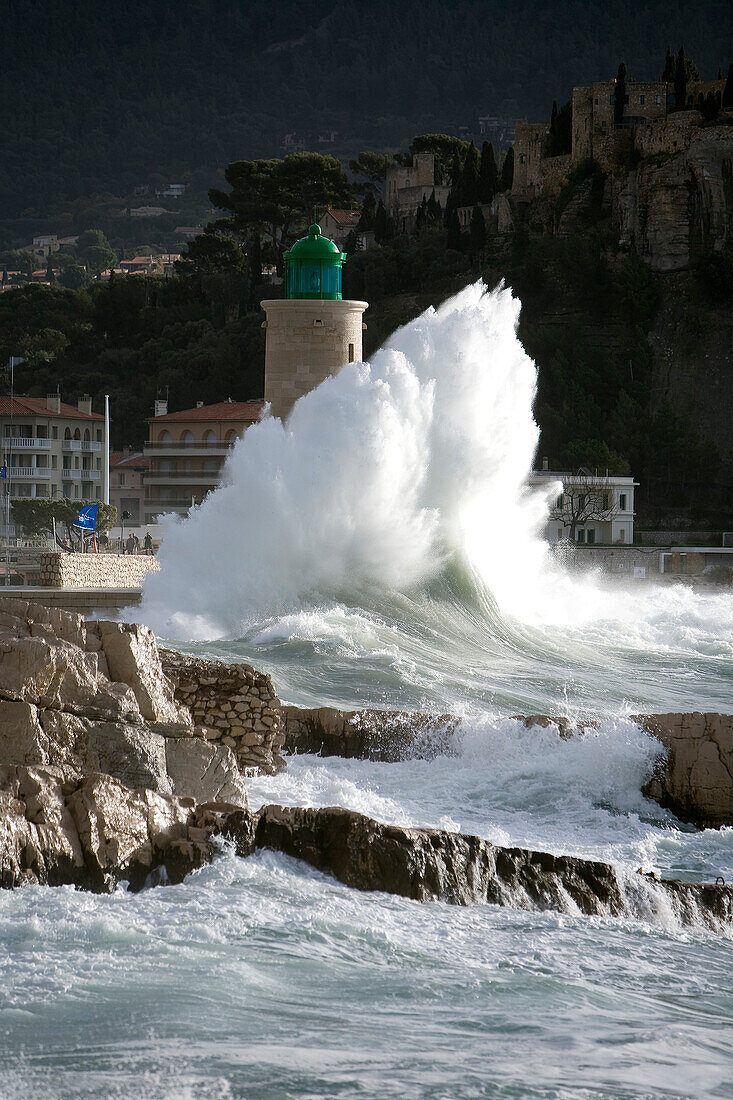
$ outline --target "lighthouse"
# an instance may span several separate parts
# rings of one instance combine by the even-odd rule
[[[344,300],[342,296],[342,270],[346,257],[334,242],[323,235],[317,223],[309,227],[307,236],[297,241],[285,255],[285,298],[260,302],[266,313],[265,400],[270,403],[273,415],[286,418],[299,397],[318,386],[324,379],[335,373],[346,363],[362,359],[363,314],[369,303],[353,300]]]

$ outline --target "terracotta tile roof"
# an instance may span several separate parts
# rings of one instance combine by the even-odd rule
[[[260,419],[265,401],[259,400],[245,402],[225,401],[155,417],[147,418],[149,422],[202,420],[219,421],[244,421],[255,422]]]
[[[45,398],[16,397],[13,400],[13,412],[14,418],[23,415],[40,416],[44,417],[103,421],[105,417],[101,414],[81,412],[77,407],[61,402],[59,414],[49,410]],[[0,416],[10,416],[10,396],[0,396]]]
[[[356,210],[347,210],[328,207],[326,213],[331,215],[336,222],[344,227],[349,226],[354,226],[360,221],[360,211]]]
[[[110,469],[124,466],[134,468],[149,468],[149,461],[142,452],[136,452],[132,453],[120,451],[112,451],[110,454]]]

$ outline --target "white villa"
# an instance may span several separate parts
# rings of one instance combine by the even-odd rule
[[[563,488],[551,508],[544,534],[545,539],[551,543],[571,540],[578,544],[596,544],[615,545],[634,544],[634,491],[638,484],[632,477],[607,475],[598,472],[576,473],[544,469],[530,474],[530,485],[545,486],[553,482],[560,482]]]

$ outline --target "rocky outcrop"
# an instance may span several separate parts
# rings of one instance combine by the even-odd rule
[[[733,825],[733,716],[710,714],[635,715],[631,718],[643,729],[657,738],[668,752],[661,753],[654,776],[644,789],[645,794],[673,812],[682,820],[704,828]],[[284,750],[288,753],[303,753],[394,762],[408,759],[455,755],[462,722],[456,716],[386,711],[343,711],[330,708],[303,709],[285,706],[282,710],[285,735]],[[592,721],[572,721],[563,716],[516,715],[512,718],[528,727],[552,728],[562,740],[581,735],[598,724]]]
[[[309,709],[285,706],[282,711],[285,740],[284,751],[289,754],[302,753],[393,762],[414,758],[431,759],[440,755],[455,755],[458,750],[457,740],[461,731],[461,719],[454,715],[374,710],[344,711],[328,707]],[[515,715],[512,719],[523,723],[528,729],[536,726],[553,728],[564,739],[577,735],[594,726],[594,722],[573,721],[563,716],[531,715],[527,716]]]
[[[663,714],[634,717],[640,726],[663,743],[668,751],[643,793],[673,811],[680,820],[704,827],[733,825],[733,716],[714,713],[691,713],[687,714]]]
[[[269,676],[246,664],[233,664],[188,656],[163,649],[161,653],[162,668],[174,687],[176,701],[193,717],[195,735],[231,750],[242,771],[276,772],[285,766],[280,753],[284,737],[281,705]]]
[[[392,827],[342,808],[308,809],[267,805],[255,814],[222,802],[195,806],[193,801],[130,788],[109,776],[90,776],[78,782],[65,779],[59,769],[1,766],[0,771],[0,886],[12,887],[33,883],[68,885],[108,893],[124,880],[134,889],[180,880],[215,856],[217,837],[233,842],[240,857],[265,848],[293,855],[355,889],[392,893],[418,901],[438,900],[454,904],[486,903],[526,909],[649,918],[672,909],[680,923],[721,929],[733,923],[733,887],[661,880],[638,873],[628,876],[605,863],[517,848],[501,848],[479,838],[435,830]]]
[[[654,134],[641,130],[636,133],[637,147],[643,158],[637,169],[630,172],[618,189],[616,208],[621,242],[644,256],[654,270],[667,272],[685,269],[705,251],[725,248],[733,231],[733,129],[727,124],[695,129],[688,133],[668,137],[664,151],[654,151]]]
[[[105,773],[132,788],[142,787],[166,796],[173,793],[203,801],[221,799],[244,805],[246,798],[244,781],[233,754],[225,744],[209,744],[197,734],[189,711],[175,699],[173,686],[163,673],[155,639],[148,629],[138,625],[104,621],[86,622],[77,615],[20,600],[0,598],[0,764],[15,766],[48,766],[59,769],[65,780],[77,782],[93,773]]]
[[[52,885],[72,885],[98,892],[110,892],[122,879],[129,881],[133,889],[139,889],[148,881],[180,881],[189,871],[209,860],[212,853],[207,831],[197,828],[193,802],[142,789],[132,790],[109,775],[93,775],[80,780],[69,779],[60,768],[0,766],[0,885],[7,888],[33,883]]]
[[[705,924],[717,930],[733,923],[733,887],[664,880],[638,872],[629,876],[610,865],[601,862],[522,849],[500,847],[477,837],[429,829],[415,829],[386,825],[352,811],[336,807],[321,809],[266,806],[255,815],[227,814],[218,828],[236,842],[238,854],[247,855],[257,848],[274,849],[303,860],[354,888],[388,892],[419,901],[438,900],[454,904],[488,903],[517,908],[645,918],[671,908],[680,924]]]
[[[329,708],[302,709],[295,707],[283,707],[284,751],[288,753],[307,753],[394,762],[411,757],[431,757],[455,752],[454,734],[460,720],[454,716],[390,711],[345,711]]]

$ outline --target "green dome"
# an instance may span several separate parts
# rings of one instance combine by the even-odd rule
[[[329,259],[336,257],[341,257],[340,248],[331,240],[323,236],[319,225],[314,223],[309,227],[308,236],[299,239],[285,255],[292,260]]]
[[[284,256],[285,266],[285,297],[303,299],[324,299],[341,300],[342,295],[341,283],[342,269],[346,256],[332,240],[323,236],[319,224],[314,224],[309,227],[308,236],[298,240]]]

